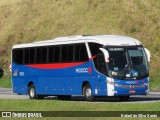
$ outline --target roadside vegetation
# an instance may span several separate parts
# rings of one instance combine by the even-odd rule
[[[157,102],[151,103],[153,102],[141,103],[137,103],[137,102],[130,104],[131,103],[113,102],[95,102],[77,101],[70,101],[52,100],[14,100],[0,99],[1,107],[0,106],[0,111],[38,111],[76,111],[160,111],[160,104],[159,102],[155,103]]]
[[[121,111],[139,111],[139,114],[143,113],[140,111],[160,111],[160,104],[159,102],[155,103],[131,103],[133,104],[128,103],[104,102],[94,102],[76,101],[69,101],[51,100],[10,100],[0,99],[1,107],[0,106],[0,111],[24,111],[22,112],[29,111],[36,111],[34,112],[43,111],[79,111],[79,115],[80,113],[80,111],[105,111],[106,113],[109,111],[114,111],[112,112]],[[87,117],[88,120],[93,119],[91,120],[108,119],[117,119],[117,118],[121,120],[128,119],[128,118],[124,118],[116,117],[113,116],[113,118],[109,117],[91,117],[89,118]],[[74,117],[56,117],[55,119],[59,119],[57,120],[65,119],[69,120],[74,119],[76,118]],[[143,118],[138,118],[144,120],[148,119],[152,119],[157,120],[155,119],[157,118],[149,118],[141,117]],[[81,117],[76,117],[77,120],[85,119],[87,118]],[[42,118],[43,119],[54,119],[55,118]],[[27,119],[32,119],[30,118],[24,118]],[[34,118],[37,119],[42,119],[40,118]],[[131,119],[136,119],[134,118],[130,118]],[[16,119],[18,119],[17,117]]]
[[[11,56],[11,49],[14,44],[26,43],[31,42],[43,40],[52,39],[59,36],[65,36],[85,34],[110,34],[130,36],[140,40],[144,45],[145,47],[149,49],[151,53],[150,72],[151,88],[160,86],[160,67],[159,63],[160,59],[160,21],[160,8],[160,0],[1,0],[0,3],[0,65],[4,70],[4,77],[0,79],[0,86],[7,87],[11,87],[11,82],[9,68]]]

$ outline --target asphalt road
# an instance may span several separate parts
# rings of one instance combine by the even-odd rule
[[[160,102],[160,92],[151,92],[147,95],[139,95],[131,96],[129,100],[126,102],[130,102],[128,103],[132,102],[134,103],[135,102]],[[27,95],[18,95],[14,93],[13,93],[11,88],[0,88],[0,99],[29,99],[29,96]],[[104,98],[97,98],[95,102],[120,102],[118,98],[112,97],[108,97]],[[71,100],[69,101],[85,101],[85,98],[82,96],[72,96]],[[51,97],[47,97],[44,99],[49,100],[57,100],[57,97],[53,96],[49,96]]]

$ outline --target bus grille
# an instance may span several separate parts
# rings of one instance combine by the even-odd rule
[[[114,85],[121,88],[141,88],[145,86],[144,84],[140,85]]]

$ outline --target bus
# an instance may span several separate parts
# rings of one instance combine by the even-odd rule
[[[47,96],[57,96],[58,98],[63,100],[70,99],[72,95],[81,95],[85,96],[86,101],[92,101],[98,97],[113,96],[119,97],[119,99],[124,101],[128,100],[131,95],[146,95],[149,91],[149,72],[148,63],[150,60],[150,53],[148,49],[144,48],[141,42],[134,38],[129,37],[125,36],[111,35],[80,35],[76,36],[59,37],[52,40],[47,40],[43,41],[23,44],[14,45],[12,49],[12,84],[13,92],[22,95],[29,95],[30,99],[41,99]]]

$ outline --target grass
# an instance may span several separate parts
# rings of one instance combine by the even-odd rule
[[[69,101],[51,100],[12,100],[0,99],[1,107],[0,106],[0,111],[9,111],[7,110],[14,111],[52,111],[160,111],[160,104],[159,102],[151,103],[134,103],[130,104],[130,103],[113,102],[106,103],[108,102],[101,103],[103,102],[88,102],[82,101],[84,102],[78,101]]]
[[[130,0],[132,1],[121,0],[117,1],[117,0],[78,0],[39,0],[0,0],[0,43],[0,66],[5,69],[8,69],[10,62],[11,55],[10,52],[13,45],[21,43],[25,43],[42,40],[51,39],[59,36],[63,36],[85,34],[113,34],[130,36],[139,39],[143,44],[146,47],[151,51],[152,60],[150,64],[150,74],[152,83],[154,87],[159,86],[157,84],[159,79],[160,73],[160,66],[156,64],[160,59],[160,33],[159,35],[160,27],[160,19],[159,15],[160,11],[160,1],[156,0]],[[3,79],[7,79],[10,75],[6,74]],[[10,84],[4,82],[4,86],[10,86],[5,84]],[[3,85],[1,82],[1,87]]]
[[[160,77],[160,76],[151,76],[150,81],[150,88],[155,88],[160,87],[160,81],[159,83]]]
[[[0,78],[0,87],[11,88],[12,87],[11,78],[9,77],[8,79],[8,75],[6,78]]]
[[[4,74],[2,78],[0,78],[0,87],[12,88],[10,87],[12,87],[11,78],[11,72],[10,74],[9,70],[5,69],[2,70],[4,70]]]
[[[92,102],[86,102],[72,101],[68,101],[50,100],[12,100],[0,99],[1,107],[0,106],[0,111],[37,111],[35,112],[42,111],[107,111],[105,112],[110,111],[160,111],[159,106],[160,108],[160,104],[159,102],[153,103],[131,103],[133,104],[127,103],[115,103],[117,102],[110,103]],[[100,118],[95,117],[91,118],[86,118],[95,120],[100,119],[108,119],[107,117],[102,117]],[[73,117],[69,118],[71,117],[59,117],[55,119],[73,119]],[[76,118],[76,119],[81,120],[82,118],[78,117],[80,118]],[[125,118],[117,118],[122,120]],[[112,119],[117,119],[113,117],[114,118],[109,118]],[[47,119],[52,119],[50,118],[44,118]]]

